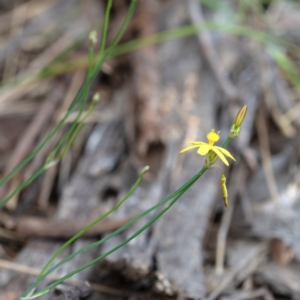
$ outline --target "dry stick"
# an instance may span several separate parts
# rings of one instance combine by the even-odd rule
[[[24,236],[20,234],[10,230],[2,228],[0,228],[0,237],[3,238],[19,242],[25,242],[25,240],[26,240]]]
[[[299,118],[300,112],[300,104],[299,102],[296,104],[285,113],[284,112],[284,116],[288,118],[290,121],[290,122],[294,121],[298,116]]]
[[[266,178],[271,197],[271,199],[274,203],[278,203],[279,197],[277,189],[276,182],[273,170],[270,151],[269,136],[266,122],[263,109],[261,106],[258,111],[256,120],[256,124],[258,135],[260,148],[262,159],[262,163]]]
[[[5,173],[7,173],[15,167],[30,151],[33,146],[35,141],[41,130],[45,125],[45,124],[49,122],[53,114],[60,99],[60,94],[62,90],[62,85],[57,90],[50,94],[48,98],[44,102],[41,107],[37,112],[35,117],[28,127],[20,140],[16,146],[5,168]],[[14,202],[10,201],[8,205],[10,207],[14,207],[16,203],[14,200]],[[0,190],[0,194],[2,197],[6,190],[4,187]]]
[[[14,53],[18,49],[22,47],[22,43],[27,39],[32,37],[35,35],[43,33],[52,27],[52,28],[56,27],[59,30],[63,28],[60,25],[62,18],[66,18],[66,14],[67,10],[70,11],[75,11],[76,8],[72,5],[72,1],[61,1],[56,5],[52,7],[45,13],[41,15],[36,16],[30,23],[25,25],[22,35],[18,34],[13,36],[4,44],[0,53],[0,62],[3,63],[7,55]],[[83,29],[79,26],[78,30]],[[73,24],[73,27],[77,27],[77,26]]]
[[[10,26],[9,39],[16,34],[22,35],[23,31],[23,26],[18,27],[14,24],[21,20],[21,25],[23,19],[24,21],[27,17],[28,7],[27,5],[23,5],[20,14],[16,9],[17,5],[15,1],[14,6],[14,7],[12,11],[12,17],[10,22]],[[14,74],[17,70],[20,53],[20,51],[16,50],[16,52],[12,54],[8,54],[6,58],[5,59],[3,71],[2,82],[6,82],[11,76],[13,80],[15,74]]]
[[[27,178],[31,177],[42,165],[44,165],[46,158],[57,142],[62,138],[63,132],[61,131],[57,133],[56,134],[41,150],[33,159],[27,169],[25,174]],[[50,129],[46,132],[45,136],[47,136],[49,133],[51,129]],[[43,184],[41,184],[41,189],[43,189]],[[46,171],[45,176],[47,176],[47,172]],[[44,139],[44,136],[40,138]],[[40,140],[39,141],[37,144],[39,144]],[[40,200],[43,201],[47,201],[45,200]],[[51,125],[50,128],[52,128]]]
[[[266,300],[274,300],[274,298],[266,288],[260,288],[258,289],[245,292],[239,292],[235,294],[230,295],[230,299],[233,300],[248,300],[255,299],[259,297],[261,297],[265,299]]]
[[[4,106],[0,108],[0,118],[21,117],[32,117],[33,114],[35,114],[38,107],[38,104],[32,101],[27,101],[23,103],[18,103],[18,105],[10,105]]]
[[[224,264],[226,248],[226,241],[235,205],[236,197],[240,187],[244,185],[245,177],[245,171],[242,166],[237,167],[239,168],[234,168],[233,177],[230,182],[229,193],[229,198],[230,200],[228,209],[226,209],[222,217],[222,219],[218,233],[217,237],[216,258],[216,264],[215,268],[216,274],[221,275],[224,271]]]
[[[11,190],[15,190],[21,183],[23,179],[23,175],[20,173],[18,173],[12,178],[9,184],[10,191]],[[11,211],[15,211],[16,208],[18,204],[19,194],[15,194],[11,199],[10,202],[5,205],[6,208]],[[6,187],[2,187],[1,189],[0,187],[0,196],[2,191],[4,194],[6,190]]]
[[[55,119],[54,123],[49,127],[55,126],[61,119],[61,117],[66,111],[75,97],[81,85],[83,84],[85,76],[85,71],[81,70],[75,73],[73,77],[68,91],[63,101],[55,115],[54,119]],[[55,147],[53,146],[59,141],[63,134],[64,133],[60,132],[56,134],[56,135],[37,155],[34,159],[28,170],[26,175],[29,177],[35,173],[41,166],[44,162],[51,149]],[[55,167],[45,173],[43,181],[47,184],[41,184],[41,190],[38,201],[38,205],[41,210],[45,211],[48,206],[48,202],[50,194],[49,188],[53,185],[56,173],[55,171]]]
[[[0,259],[0,269],[3,268],[3,269],[12,270],[21,273],[29,275],[37,276],[40,274],[40,270],[36,268],[31,267],[8,261],[6,260]],[[104,285],[94,283],[90,283],[91,288],[95,291],[101,292],[113,295],[121,296],[125,296],[128,295],[128,292],[117,289],[112,288]],[[65,282],[66,283],[73,285],[81,285],[85,282],[84,281],[73,279],[66,279]],[[51,274],[46,277],[52,280],[58,280],[61,276],[62,275],[56,274]]]
[[[258,256],[261,255],[266,255],[268,248],[267,244],[264,244],[257,246],[249,252],[245,256],[236,266],[233,270],[229,271],[221,280],[217,286],[215,290],[211,291],[213,292],[204,300],[214,300],[219,297],[219,296],[232,282],[239,273],[241,271],[245,269],[250,262]]]
[[[45,1],[35,0],[31,0],[31,1],[23,3],[17,6],[14,10],[1,15],[0,24],[0,33],[2,33],[9,30],[10,28],[10,21],[12,18],[14,13],[15,14],[19,16],[21,15],[25,8],[27,8],[27,13],[25,17],[17,18],[16,19],[13,25],[15,26],[19,26],[28,21],[32,18],[43,13],[52,6],[53,6],[60,0],[51,0]]]
[[[42,211],[47,211],[48,207],[49,200],[52,190],[57,173],[58,169],[58,165],[56,165],[49,169],[48,169],[44,176],[43,181],[39,195],[38,200],[38,208]]]
[[[12,106],[11,102],[21,98],[26,94],[33,90],[35,90],[40,84],[41,83],[36,81],[38,80],[33,80],[30,78],[28,78],[18,85],[13,87],[14,88],[7,89],[9,90],[0,91],[0,108],[3,109],[3,107],[7,107],[9,102]],[[45,82],[50,82],[50,80],[46,80]]]
[[[198,40],[203,53],[213,72],[222,90],[226,96],[229,101],[236,101],[240,99],[239,93],[236,88],[228,78],[225,71],[221,68],[221,64],[218,61],[218,55],[213,45],[210,34],[209,32],[204,31],[197,34]],[[202,24],[206,22],[204,18],[202,10],[201,5],[198,0],[188,0],[189,11],[193,25],[197,25]]]
[[[64,115],[68,108],[71,104],[81,86],[83,85],[85,77],[85,70],[77,70],[72,78],[70,86],[68,91],[61,106],[56,114],[55,118],[56,126]],[[70,172],[72,163],[72,158],[70,153],[68,152],[66,156],[64,157],[59,165],[59,169],[58,173],[59,179],[59,188],[62,192],[62,188],[66,182]],[[48,153],[49,155],[50,149],[54,149],[54,145],[59,141],[57,139],[54,143],[50,141],[49,144],[51,145]],[[44,199],[40,201],[45,201]],[[62,136],[62,133],[59,135]]]
[[[36,114],[35,118],[32,121],[21,138],[12,154],[10,159],[7,164],[5,169],[5,173],[7,173],[12,169],[28,154],[41,130],[51,119],[61,97],[62,87],[61,85],[47,97],[41,107]]]
[[[258,59],[258,64],[260,68],[261,79],[264,95],[265,101],[274,121],[278,126],[281,130],[284,135],[291,138],[295,136],[297,132],[292,124],[293,118],[297,113],[297,104],[292,108],[293,114],[290,110],[285,113],[282,112],[274,98],[276,97],[275,92],[273,90],[275,87],[277,91],[277,99],[284,99],[288,104],[293,97],[292,92],[289,96],[286,91],[282,91],[283,79],[279,77],[279,70],[275,70],[276,67],[269,57],[261,54],[263,52],[260,46],[255,47],[255,55]]]
[[[0,99],[0,106],[7,102],[16,100],[40,84],[35,82],[37,81],[36,74],[48,65],[61,53],[66,49],[74,44],[83,32],[78,32],[78,30],[73,28],[67,32],[52,45],[39,55],[35,60],[31,62],[26,71],[20,73],[16,78],[21,80],[18,86],[3,92]]]
[[[58,192],[61,196],[62,195],[64,187],[66,186],[69,180],[71,172],[72,166],[72,162],[73,158],[71,153],[69,152],[68,151],[62,159],[59,165],[58,178]]]
[[[25,237],[30,237],[34,236],[36,237],[65,238],[69,238],[73,236],[88,225],[90,221],[86,222],[70,220],[66,220],[48,219],[36,217],[22,217],[17,221],[16,226],[16,232],[21,234]],[[86,236],[94,236],[110,231],[117,229],[125,224],[134,217],[132,215],[117,219],[105,220],[97,224],[82,235]]]
[[[56,124],[63,118],[66,112],[70,106],[77,93],[80,88],[84,83],[85,76],[86,74],[85,70],[77,70],[72,78],[70,86],[61,106],[56,114],[55,118]]]
[[[12,217],[11,214],[2,212],[3,211],[0,211],[0,215],[1,225],[2,225],[7,229],[14,229],[15,227],[16,222],[15,221]]]
[[[127,110],[131,112],[128,118],[132,118],[135,122],[127,122],[128,126],[128,133],[130,149],[133,153],[137,153],[140,157],[145,156],[151,144],[155,144],[164,140],[162,130],[162,121],[164,117],[162,106],[162,99],[160,83],[161,79],[161,75],[159,65],[159,56],[154,46],[150,46],[131,54],[131,59],[134,66],[133,75],[133,84],[140,87],[138,89],[134,89],[133,97],[135,100],[130,102],[130,108]],[[150,1],[145,1],[139,12],[143,16],[138,25],[140,38],[146,37],[155,33],[157,30],[156,22],[149,22],[149,19],[154,19],[155,13],[153,9],[153,3]]]

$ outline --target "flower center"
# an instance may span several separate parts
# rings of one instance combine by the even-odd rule
[[[219,131],[217,134],[213,128],[212,131],[207,134],[208,143],[211,147],[212,145],[213,147],[214,143],[218,141],[220,137],[219,136]]]

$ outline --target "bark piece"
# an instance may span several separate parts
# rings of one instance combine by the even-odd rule
[[[157,175],[152,182],[141,186],[136,192],[118,212],[122,216],[133,210],[138,213],[145,209],[150,207],[178,188],[202,168],[204,160],[194,152],[179,156],[179,150],[191,140],[206,140],[206,134],[214,127],[215,105],[218,93],[216,84],[211,73],[202,63],[198,50],[197,40],[193,37],[167,42],[157,47],[157,53],[159,61],[159,75],[165,96],[160,104],[163,108],[164,116],[160,126],[164,126],[165,138],[165,154]],[[214,173],[208,172],[171,209],[167,214],[131,242],[108,257],[106,262],[113,268],[118,268],[127,277],[134,280],[138,279],[151,278],[151,271],[153,267],[157,268],[155,290],[171,295],[178,291],[182,297],[199,298],[205,294],[205,288],[203,280],[202,265],[203,261],[201,247],[202,242],[215,197],[218,191],[215,187],[218,181]],[[176,0],[165,11],[158,24],[162,29],[178,26],[187,21],[189,17],[186,5]],[[131,235],[151,218],[151,214],[122,234],[106,243],[103,247],[103,253]],[[172,182],[170,187],[166,182]]]
[[[237,89],[232,83],[228,77],[226,70],[222,69],[222,65],[219,61],[219,58],[216,50],[213,45],[211,35],[212,34],[207,31],[197,33],[198,40],[203,54],[209,65],[225,96],[228,100],[232,102],[236,101],[240,101],[240,96]],[[196,0],[189,0],[188,2],[189,10],[192,22],[194,25],[198,25],[202,24],[206,22],[202,9],[201,4]]]
[[[270,196],[265,181],[264,175],[262,169],[257,173],[248,184],[248,189],[252,204],[253,220],[252,233],[256,236],[269,239],[278,238],[282,240],[286,245],[291,247],[297,259],[300,259],[300,223],[298,218],[300,211],[299,182],[299,172],[295,170],[295,172],[286,172],[286,166],[293,162],[293,155],[282,153],[272,158],[272,163],[275,174],[276,183],[278,188],[279,195],[278,204],[274,204],[270,202]]]
[[[270,263],[262,267],[261,267],[254,278],[255,283],[266,285],[270,286],[275,292],[285,296],[291,296],[295,299],[299,299],[300,295],[300,288],[299,284],[300,280],[299,263],[296,263],[290,266],[283,267],[278,265],[275,263]]]
[[[220,296],[230,284],[237,285],[248,277],[256,271],[261,264],[265,261],[268,249],[268,245],[264,243],[257,244],[240,241],[234,245],[235,247],[230,249],[228,252],[230,254],[229,261],[231,268],[224,274],[220,277],[214,274],[207,280],[211,285],[211,291],[206,299],[213,300]]]
[[[290,263],[294,256],[294,253],[291,247],[285,244],[281,239],[275,238],[271,240],[271,253],[273,260],[277,262],[280,265],[284,266]]]
[[[135,146],[132,150],[137,152],[139,156],[145,156],[151,144],[156,144],[163,141],[162,130],[162,118],[163,116],[161,102],[162,104],[162,98],[160,82],[159,61],[156,46],[151,46],[134,52],[131,56],[133,67],[133,92],[134,102],[130,97],[129,102],[130,112],[131,116],[127,119],[129,137]],[[154,20],[154,13],[162,5],[156,0],[147,0],[139,8],[139,13],[143,15],[142,21],[138,22],[138,26],[139,34],[141,38],[154,34],[157,30]]]

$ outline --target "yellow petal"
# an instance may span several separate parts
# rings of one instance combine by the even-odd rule
[[[187,147],[180,151],[180,153],[181,153],[185,152],[194,148],[198,148],[200,146],[198,145],[193,145],[195,146],[191,146]]]
[[[229,157],[235,161],[235,159],[228,150],[225,149],[221,147],[215,146],[219,150],[225,155]]]
[[[201,145],[206,144],[208,143],[197,141],[193,141],[189,142],[189,144],[194,145],[196,145],[200,146]]]
[[[211,146],[207,144],[204,143],[204,145],[201,145],[198,150],[197,153],[200,155],[206,155],[209,151],[211,148]]]
[[[219,147],[213,146],[212,149],[219,157],[224,163],[225,165],[229,166],[229,164],[225,157],[218,148]]]

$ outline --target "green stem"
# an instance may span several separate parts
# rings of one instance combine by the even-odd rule
[[[231,138],[229,137],[227,137],[226,141],[223,143],[222,148],[226,148],[231,140]]]
[[[89,117],[93,111],[97,103],[96,101],[93,101],[89,109],[84,117],[73,133],[73,134],[65,147],[57,157],[55,160],[60,161],[65,154],[69,149],[72,144],[84,125],[86,121]]]
[[[46,161],[45,166],[43,167],[20,185],[10,193],[3,198],[0,202],[0,207],[4,205],[7,202],[15,195],[21,191],[41,175],[47,170],[46,166],[51,162],[56,153],[64,142],[65,142],[68,137],[73,131],[77,123],[74,122],[69,130],[54,149],[51,152],[48,157]],[[56,130],[51,132],[41,145],[37,147],[35,151],[33,151],[31,155],[30,155],[20,164],[9,174],[3,179],[3,183],[1,184],[5,184],[17,171],[15,172],[16,168],[18,171],[29,162],[32,158],[33,153],[37,154],[42,147],[47,143],[58,130],[63,123],[64,123],[71,110],[68,110],[68,111],[65,116],[58,125],[60,127],[59,128],[55,128]],[[6,178],[9,177],[8,179]]]
[[[169,201],[173,198],[181,194],[181,195],[195,183],[203,174],[207,169],[206,167],[203,167],[201,171],[193,177],[181,187],[166,198],[154,206],[144,212],[140,214],[118,229],[104,238],[97,242],[83,248],[69,256],[53,267],[45,274],[36,280],[36,281],[24,294],[26,295],[32,290],[45,278],[56,269],[65,263],[83,252],[87,251],[92,248],[98,246],[102,244],[116,235],[123,231],[134,223],[141,218],[163,205]],[[226,148],[228,144],[232,139],[228,137],[226,141],[223,143],[222,147]]]
[[[99,241],[83,248],[65,258],[59,263],[54,266],[44,274],[41,278],[36,280],[36,282],[29,287],[22,295],[26,295],[32,290],[47,276],[62,265],[68,261],[81,253],[86,251],[92,248],[100,245],[104,243],[118,234],[123,231],[138,220],[140,219],[154,210],[155,210],[169,201],[180,194],[182,195],[187,190],[200,178],[207,169],[207,168],[203,167],[199,173],[198,173],[182,186],[166,198],[142,213],[137,216],[115,231]],[[127,243],[130,240],[126,239]],[[117,247],[114,251],[118,249]]]
[[[106,54],[102,59],[100,58],[97,63],[92,73],[91,77],[85,84],[76,96],[73,102],[70,106],[67,112],[63,118],[55,128],[51,132],[45,139],[42,143],[35,148],[31,154],[30,154],[20,163],[6,176],[0,181],[0,187],[6,183],[32,159],[46,144],[56,133],[61,127],[64,123],[70,114],[75,108],[76,105],[84,93],[87,87],[96,76],[98,71],[103,63],[110,55],[113,49],[116,45],[124,32],[133,13],[136,5],[136,0],[133,0],[128,11],[124,21],[119,31],[113,41],[111,46],[107,49]]]
[[[113,0],[109,0],[106,7],[105,15],[104,20],[102,33],[101,44],[99,53],[99,57],[102,57],[104,52],[105,48],[107,33],[108,24],[109,20],[110,12],[112,5]]]
[[[52,160],[56,153],[65,142],[67,139],[73,132],[77,124],[76,122],[80,119],[86,100],[90,84],[97,74],[104,61],[111,55],[111,53],[123,34],[132,16],[136,6],[137,0],[132,0],[129,9],[122,25],[119,31],[113,41],[111,45],[105,52],[103,58],[99,57],[97,62],[94,68],[91,72],[92,73],[87,75],[87,79],[84,85],[80,90],[71,104],[62,120],[58,124],[50,133],[44,140],[41,144],[36,147],[25,159],[21,162],[7,175],[0,181],[0,187],[6,183],[18,172],[42,149],[57,132],[62,126],[71,113],[75,108],[78,102],[83,98],[81,103],[80,110],[76,118],[68,132],[64,136],[61,140],[51,152],[47,158],[46,165]],[[10,194],[0,201],[0,207],[6,203],[10,198],[18,192],[22,190],[22,188],[28,185],[28,184],[23,184],[21,189],[18,188]],[[31,183],[32,182],[31,178],[36,179],[33,174],[33,177],[28,179]]]
[[[0,201],[0,207],[4,205],[5,203],[15,195],[20,192],[20,191],[31,183],[46,171],[47,169],[43,167],[39,170],[33,175],[21,184],[15,189]]]
[[[106,218],[107,217],[122,205],[132,194],[136,189],[140,183],[145,173],[148,171],[149,167],[145,167],[141,172],[137,180],[133,186],[130,190],[120,202],[119,202],[111,209],[106,213],[97,219],[92,222],[75,235],[59,248],[50,259],[44,267],[38,276],[39,280],[45,272],[57,256],[69,245],[83,234],[86,232],[95,225]]]
[[[90,74],[87,75],[87,81],[88,87],[91,82],[94,79],[103,63],[110,55],[112,51],[119,41],[123,34],[132,16],[135,9],[137,0],[132,0],[129,8],[125,18],[121,27],[113,41],[110,47],[106,50],[104,55],[103,57],[99,56],[98,55],[98,60],[93,70],[91,70]],[[83,98],[84,100],[81,105],[80,112],[77,116],[72,126],[69,131],[66,135],[66,138],[72,133],[76,125],[75,123],[79,120],[85,104],[88,90],[85,90],[85,94]],[[63,139],[55,149],[57,150],[57,148],[61,146],[66,139]]]
[[[89,46],[89,50],[88,61],[89,62],[88,65],[88,74],[90,74],[93,68],[94,54],[94,48],[93,46]]]
[[[92,77],[94,77],[97,73],[99,70],[100,65],[102,65],[105,60],[110,57],[112,52],[121,38],[134,12],[137,2],[137,0],[131,0],[131,3],[124,20],[122,25],[112,43],[105,51],[103,57],[99,56],[95,66],[94,71],[92,74]]]
[[[75,119],[72,123],[71,127],[69,129],[64,135],[63,137],[53,149],[48,156],[46,160],[46,164],[53,160],[54,157],[59,150],[69,137],[74,131],[76,127],[84,109],[85,104],[86,104],[89,87],[88,82],[87,80],[86,82],[83,89],[83,97],[80,106],[80,108],[77,114]]]
[[[68,117],[75,108],[76,103],[77,103],[82,91],[78,92],[78,97],[76,97],[66,113],[62,119],[58,124],[49,134],[30,154],[15,167],[14,167],[12,171],[3,178],[0,182],[0,187],[4,185],[6,183],[30,161],[48,142],[57,132],[61,127],[64,123]]]
[[[81,249],[75,253],[69,256],[52,268],[39,279],[18,299],[27,299],[23,297],[23,295],[26,295],[32,290],[48,275],[63,264],[77,255],[99,245],[100,245],[124,230],[139,219],[161,206],[165,204],[168,201],[174,198],[172,202],[165,208],[148,222],[140,229],[124,241],[109,251],[105,253],[99,257],[79,268],[73,271],[55,282],[39,292],[33,295],[28,299],[32,299],[37,297],[48,291],[52,288],[68,278],[86,268],[99,261],[120,248],[129,242],[151,225],[167,211],[199,178],[203,175],[207,168],[203,167],[201,171],[197,174],[184,185],[171,195],[165,199],[160,202],[156,205],[142,213],[105,238],[99,241]]]

